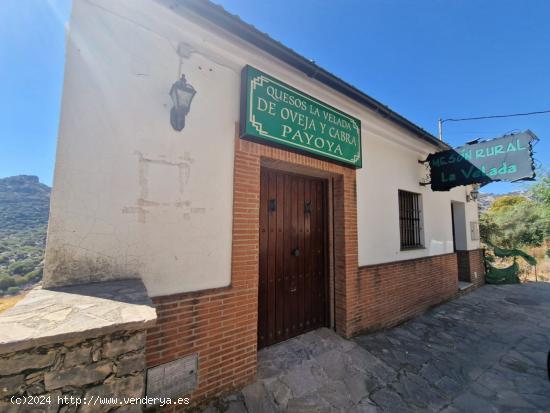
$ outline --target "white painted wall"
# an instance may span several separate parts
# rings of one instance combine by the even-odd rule
[[[68,43],[62,109],[46,256],[44,284],[50,286],[141,276],[151,296],[226,286],[230,283],[234,136],[239,114],[240,72],[244,65],[250,64],[362,120],[364,168],[358,171],[359,264],[363,265],[452,251],[450,200],[464,201],[465,188],[458,188],[449,193],[434,193],[417,185],[423,171],[416,161],[433,149],[382,118],[238,39],[178,8],[174,10],[152,0],[74,0]],[[412,252],[399,252],[397,189],[406,189],[423,194],[426,249]],[[180,74],[180,60],[176,51],[183,42],[186,52],[181,62],[181,70],[197,91],[183,132],[175,132],[168,123],[171,101],[167,93]],[[470,220],[477,220],[477,209],[472,202],[466,205]],[[477,248],[477,243],[468,242],[468,248]]]
[[[192,45],[207,41],[199,29],[166,8],[148,0],[109,1],[99,0],[75,0],[69,37],[61,119],[45,268],[45,285],[56,285],[113,278],[142,277],[151,296],[223,286],[230,284],[233,163],[233,142],[238,96],[237,72],[190,48],[189,58],[183,60],[181,68],[197,91],[184,131],[176,133],[169,124],[169,111],[172,105],[168,92],[179,76],[179,58],[175,50],[179,42],[186,41]]]
[[[468,230],[470,227],[466,210],[466,204],[462,202],[453,201],[454,218],[455,232],[455,246],[457,250],[468,250],[468,237],[471,236]]]
[[[465,212],[468,229],[470,221],[478,221],[477,203],[472,202],[466,203],[465,197],[471,188],[459,187],[447,192],[433,192],[429,186],[418,185],[426,176],[426,168],[417,161],[424,160],[434,148],[420,140],[411,139],[407,132],[368,113],[363,118],[363,168],[357,172],[359,265],[368,265],[453,252],[451,205],[452,200],[465,203]],[[400,246],[398,191],[400,189],[421,194],[422,204],[424,249],[401,251]],[[479,241],[467,240],[467,249],[479,248]]]

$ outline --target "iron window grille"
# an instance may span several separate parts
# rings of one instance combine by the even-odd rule
[[[401,249],[423,248],[421,209],[420,194],[401,190],[398,191],[399,203],[400,240]]]

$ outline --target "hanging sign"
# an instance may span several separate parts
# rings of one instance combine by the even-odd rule
[[[457,186],[473,184],[484,184],[496,181],[509,181],[532,180],[535,176],[531,142],[538,139],[535,134],[528,130],[521,133],[513,134],[494,139],[470,144],[454,149],[447,150],[429,155],[426,161],[429,162],[431,187],[435,191],[446,191]]]
[[[361,153],[361,121],[292,87],[250,66],[243,68],[242,76],[241,137],[248,138],[279,145],[326,158],[359,168],[362,166]]]

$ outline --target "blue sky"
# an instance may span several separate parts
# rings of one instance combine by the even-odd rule
[[[432,133],[437,134],[437,118],[477,116],[546,110],[550,110],[550,27],[547,20],[550,15],[550,2],[545,0],[520,1],[516,0],[350,0],[344,1],[308,0],[290,1],[216,0],[228,10],[377,99]],[[3,81],[0,96],[0,177],[21,174],[37,174],[44,183],[51,184],[53,171],[64,65],[65,26],[70,14],[70,0],[2,0],[0,18],[0,77]],[[475,138],[490,138],[512,131],[531,128],[541,139],[535,148],[537,161],[546,165],[550,164],[550,114],[529,117],[444,124],[444,138],[455,147]],[[484,191],[505,192],[522,188],[522,184],[492,183]]]

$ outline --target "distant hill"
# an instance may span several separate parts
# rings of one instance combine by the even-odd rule
[[[43,260],[47,225],[48,221],[50,196],[51,189],[47,185],[40,183],[37,176],[20,175],[0,179],[0,295],[7,293],[15,294],[22,288],[40,280],[42,275]]]
[[[0,233],[35,229],[47,225],[48,220],[50,196],[50,187],[44,184],[40,183],[37,176],[19,175],[0,179]]]
[[[478,202],[480,212],[484,212],[487,211],[495,200],[504,196],[521,196],[528,197],[528,191],[522,190],[518,190],[520,191],[508,192],[510,193],[500,194],[486,193],[480,192]]]

